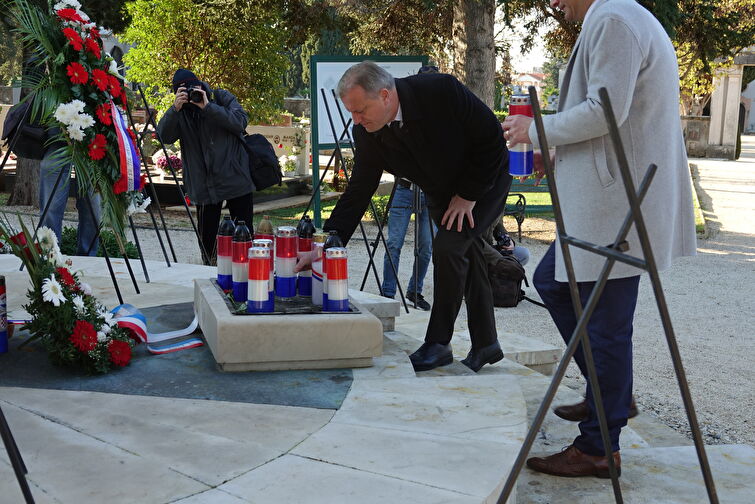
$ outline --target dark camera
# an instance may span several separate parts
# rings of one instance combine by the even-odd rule
[[[187,92],[189,97],[189,101],[195,103],[201,103],[205,100],[204,99],[203,93],[198,89],[196,88],[192,88],[187,90]]]

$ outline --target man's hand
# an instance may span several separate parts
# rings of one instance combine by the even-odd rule
[[[195,101],[194,104],[197,105],[200,109],[204,109],[209,102],[205,91],[200,86],[196,86],[193,90],[199,91],[202,95],[203,99],[202,102],[196,103]]]
[[[173,104],[174,108],[177,112],[181,110],[184,104],[188,103],[189,99],[188,98],[188,94],[186,88],[182,87],[179,87],[176,93],[176,97]]]
[[[544,167],[543,159],[541,151],[534,151],[533,162],[534,174],[536,179],[535,186],[539,186],[542,180],[546,175]],[[555,168],[555,153],[551,151],[550,158],[551,166]]]
[[[517,144],[522,143],[531,144],[532,142],[529,137],[529,127],[533,120],[532,118],[522,115],[513,115],[506,118],[502,124],[504,132],[504,137],[508,142],[509,147],[512,147]]]
[[[303,252],[297,254],[297,262],[295,267],[294,272],[299,273],[297,272],[304,271],[312,269],[311,268],[314,257],[314,249],[313,251]]]
[[[469,201],[455,194],[451,199],[447,209],[442,218],[441,225],[446,227],[449,232],[456,221],[456,227],[458,232],[461,232],[465,217],[468,219],[470,228],[474,228],[475,226],[472,211],[476,203],[475,201]]]

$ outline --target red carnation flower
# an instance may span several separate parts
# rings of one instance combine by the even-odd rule
[[[123,341],[113,339],[108,345],[108,351],[110,355],[110,359],[113,364],[117,366],[124,367],[130,362],[131,356],[131,348],[129,344]]]
[[[96,134],[95,137],[89,145],[88,153],[90,158],[93,160],[98,160],[102,159],[105,155],[106,151],[106,139],[104,135],[100,134]]]
[[[67,67],[67,74],[73,84],[86,84],[89,78],[89,76],[84,66],[75,62],[71,62]]]
[[[108,74],[104,71],[100,69],[94,69],[92,72],[92,80],[94,85],[101,91],[106,91],[109,85],[109,78]]]
[[[108,126],[112,124],[112,120],[111,111],[109,103],[104,103],[96,107],[96,113],[97,117],[101,123]]]
[[[83,24],[84,20],[80,16],[75,9],[69,8],[65,9],[61,9],[55,12],[61,20],[67,21],[78,22]]]
[[[60,279],[63,284],[69,287],[76,287],[76,281],[72,274],[71,274],[67,268],[63,267],[59,267],[55,269]]]
[[[107,75],[109,87],[110,92],[113,97],[117,97],[121,95],[122,91],[121,85],[119,79],[114,76],[109,74]]]
[[[77,320],[72,334],[69,339],[74,345],[78,349],[82,352],[88,352],[94,349],[97,343],[97,332],[92,324],[83,320]]]
[[[66,28],[62,30],[64,35],[68,40],[68,41],[75,51],[80,51],[83,47],[83,41],[78,32],[71,28]]]
[[[91,37],[95,38],[96,39],[100,39],[100,34],[99,30],[95,27],[92,27],[89,31]]]
[[[95,39],[90,36],[84,41],[87,51],[91,53],[99,60],[101,56],[101,51],[99,43]]]

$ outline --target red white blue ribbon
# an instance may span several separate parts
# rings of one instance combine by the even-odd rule
[[[122,114],[111,99],[110,106],[111,116],[118,142],[119,156],[119,162],[121,177],[114,183],[114,192],[117,194],[128,191],[138,191],[140,188],[140,163],[138,155],[132,139],[128,132],[128,127]]]
[[[195,337],[185,339],[180,339],[193,333],[199,324],[196,315],[189,326],[184,329],[160,333],[148,333],[146,318],[135,306],[128,304],[122,304],[111,310],[119,327],[130,330],[134,338],[146,344],[148,351],[153,354],[163,354],[201,346],[205,343],[199,338]],[[170,340],[177,340],[161,345],[154,345]]]

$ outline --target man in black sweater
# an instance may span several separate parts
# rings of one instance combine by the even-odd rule
[[[425,192],[430,212],[439,229],[433,244],[434,300],[424,344],[410,357],[415,370],[421,371],[452,363],[453,357],[450,342],[462,299],[466,299],[472,350],[462,362],[476,372],[483,366],[503,358],[496,331],[492,296],[483,249],[482,234],[502,212],[511,180],[508,170],[508,155],[500,124],[490,109],[455,78],[446,74],[425,74],[396,79],[373,62],[365,61],[348,69],[339,82],[337,91],[354,121],[355,163],[350,183],[324,226],[325,231],[336,230],[345,244],[351,236],[378,186],[383,169],[415,183]]]

